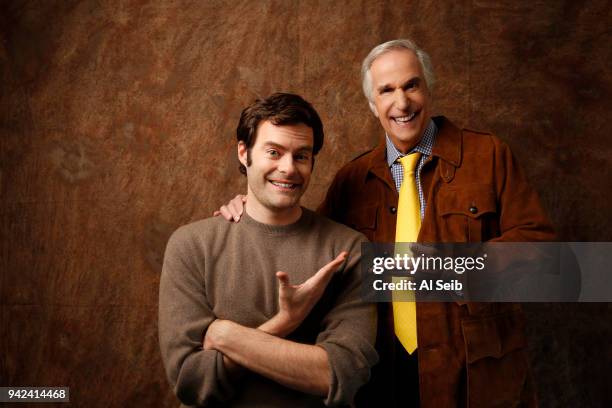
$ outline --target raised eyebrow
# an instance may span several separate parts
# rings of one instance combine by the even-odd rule
[[[281,150],[285,150],[284,147],[276,143],[272,142],[265,142],[264,144],[264,148],[272,147]]]
[[[267,142],[264,144],[264,148],[272,147],[277,149],[280,150],[284,151],[287,149],[281,145],[278,144],[273,142]],[[295,151],[298,152],[309,152],[309,153],[313,151],[313,147],[309,145],[308,145],[300,147]]]

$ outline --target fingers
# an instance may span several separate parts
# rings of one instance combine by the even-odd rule
[[[417,253],[425,253],[432,254],[435,250],[435,246],[428,244],[424,243],[414,242],[415,243],[410,243],[408,246],[411,251],[416,254]]]
[[[242,215],[244,207],[244,203],[242,200],[241,196],[237,196],[229,202],[227,207],[232,216],[234,221],[238,222],[240,219]]]
[[[223,205],[219,210],[220,214],[228,221],[234,221],[234,217],[233,216],[226,205]]]
[[[280,285],[280,286],[284,287],[289,285],[289,278],[287,273],[281,271],[277,271],[279,272],[276,272],[276,277],[278,278]]]
[[[346,259],[348,255],[348,252],[346,251],[342,251],[337,257],[328,264],[325,266],[329,266],[333,265],[337,267],[338,266],[342,264]]]
[[[349,253],[343,250],[336,258],[327,264],[318,271],[310,278],[300,286],[305,286],[309,288],[317,288],[321,289],[325,287],[337,269],[346,259]],[[279,281],[281,287],[289,286],[289,278],[287,273],[282,271],[276,272],[276,276]]]
[[[213,216],[218,216],[220,215],[228,221],[233,221],[238,222],[242,216],[244,208],[244,204],[247,200],[247,196],[238,194],[226,205],[221,206],[219,209],[213,212]]]
[[[348,251],[342,251],[336,258],[321,268],[312,278],[316,283],[319,281],[328,281],[335,272],[340,265],[345,261],[348,255]]]

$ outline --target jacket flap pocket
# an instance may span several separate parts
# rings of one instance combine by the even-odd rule
[[[475,319],[470,319],[462,321],[462,326],[466,347],[466,357],[468,364],[485,357],[491,357],[500,358],[506,354],[516,349],[525,348],[527,344],[524,332],[524,318],[521,311],[513,311],[507,313]]]
[[[441,188],[438,194],[437,205],[440,215],[461,214],[474,218],[479,218],[483,213],[496,212],[497,207],[495,196],[492,186],[484,184],[474,184],[459,188]]]
[[[377,223],[377,214],[378,210],[377,206],[370,206],[366,207],[361,207],[357,209],[351,211],[347,214],[346,223],[350,227],[359,231],[364,230],[375,230]]]

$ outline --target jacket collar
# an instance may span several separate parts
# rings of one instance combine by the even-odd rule
[[[433,119],[438,128],[438,132],[432,152],[432,156],[440,157],[443,160],[451,164],[455,167],[459,167],[462,159],[462,131],[457,127],[444,116],[433,117]]]
[[[386,160],[386,141],[384,137],[383,140],[373,149],[371,153],[366,174],[369,172],[373,174],[377,177],[385,182],[385,184],[394,191],[396,191],[395,183],[392,178],[390,170]]]

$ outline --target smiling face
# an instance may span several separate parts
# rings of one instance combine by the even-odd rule
[[[407,153],[419,142],[430,119],[430,94],[425,81],[421,66],[414,52],[407,50],[391,50],[376,58],[370,67],[371,83],[371,103],[374,112],[394,145],[403,153]]]
[[[246,166],[248,189],[248,197],[246,205],[246,209],[250,216],[260,222],[277,225],[295,222],[301,216],[300,199],[308,185],[312,171],[313,157],[313,130],[305,124],[287,125],[275,125],[268,121],[262,121],[257,128],[255,141],[249,152],[244,142],[238,142],[238,154],[240,162]]]

